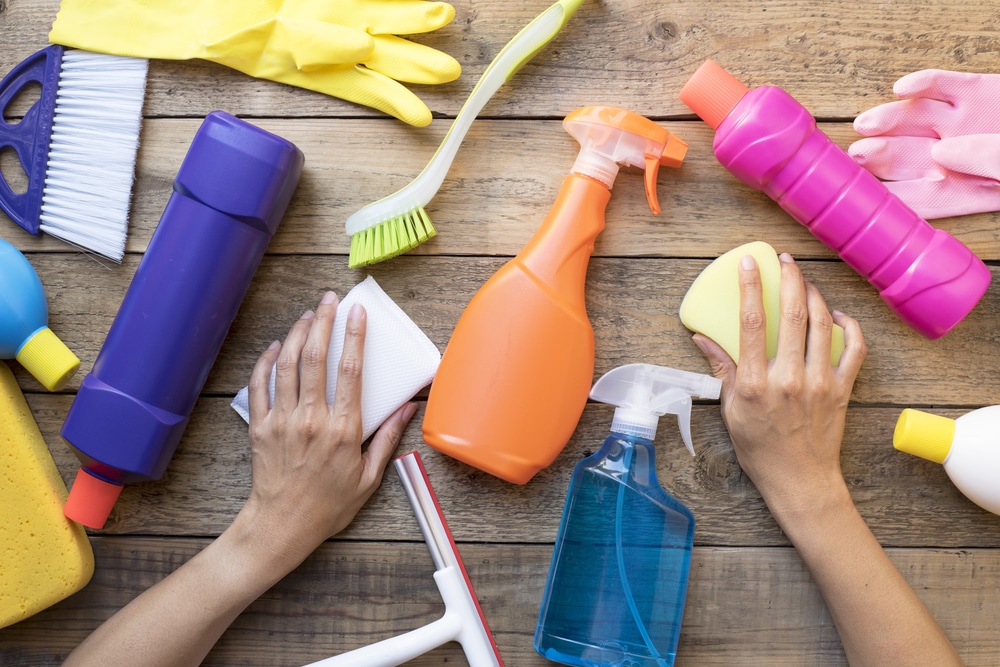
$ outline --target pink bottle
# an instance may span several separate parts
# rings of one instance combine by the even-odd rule
[[[928,224],[819,130],[812,115],[784,90],[769,85],[750,90],[710,59],[703,64],[680,91],[680,99],[717,131],[712,147],[721,164],[748,186],[763,191],[878,289],[883,300],[903,321],[924,336],[933,340],[946,334],[972,310],[986,291],[992,275],[987,267],[973,252],[951,235]]]

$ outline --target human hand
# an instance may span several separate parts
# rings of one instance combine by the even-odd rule
[[[745,256],[739,265],[740,299],[740,361],[738,366],[718,344],[698,333],[693,339],[712,365],[714,375],[722,380],[722,411],[740,466],[752,480],[779,523],[803,511],[812,510],[847,492],[839,461],[847,407],[853,384],[867,350],[857,321],[838,312],[831,314],[817,288],[804,280],[799,268],[788,254],[782,254],[781,258],[780,317],[776,357],[769,363],[766,352],[766,321],[759,270],[752,256]],[[831,327],[834,321],[845,330],[845,349],[837,366],[830,366]]]
[[[968,73],[929,69],[908,74],[897,81],[892,90],[902,99],[877,106],[862,113],[854,121],[855,130],[864,137],[850,146],[848,152],[858,163],[886,182],[888,188],[923,218],[931,219],[1000,209],[1000,75]]]
[[[347,315],[344,349],[339,365],[337,390],[333,406],[327,404],[327,351],[339,300],[332,292],[326,294],[315,312],[308,311],[292,327],[283,345],[275,343],[258,359],[249,384],[250,436],[252,451],[252,491],[243,513],[272,553],[280,557],[290,570],[304,560],[319,544],[346,527],[380,484],[384,470],[417,406],[414,402],[404,404],[380,426],[366,451],[362,452],[361,386],[366,314],[362,306],[356,304]],[[276,375],[273,407],[270,403],[268,385],[273,367]]]

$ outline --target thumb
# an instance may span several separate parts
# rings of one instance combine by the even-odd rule
[[[736,373],[736,364],[726,351],[714,341],[703,334],[698,333],[693,336],[693,341],[705,355],[711,366],[713,375],[722,381],[724,395],[735,381]]]
[[[365,466],[365,475],[373,489],[380,484],[384,471],[397,447],[408,424],[417,409],[417,404],[413,402],[407,402],[399,408],[378,428],[362,458]]]
[[[961,173],[1000,181],[1000,134],[972,134],[942,140],[933,145],[930,156],[943,168]]]

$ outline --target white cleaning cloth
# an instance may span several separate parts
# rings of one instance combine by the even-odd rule
[[[433,380],[441,357],[435,345],[392,299],[380,287],[370,276],[350,290],[339,304],[328,353],[327,401],[332,404],[336,393],[338,368],[341,357],[348,313],[353,304],[360,303],[367,311],[367,328],[364,353],[362,383],[362,422],[364,439],[370,437],[393,412]],[[249,423],[248,387],[244,387],[230,405]],[[270,389],[272,404],[274,395],[274,374],[272,370]]]

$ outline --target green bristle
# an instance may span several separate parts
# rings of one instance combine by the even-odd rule
[[[419,228],[418,235],[418,243],[421,243],[431,238],[436,235],[436,231],[429,217],[421,206],[418,210],[419,218],[422,224]]]
[[[422,206],[411,211],[355,233],[351,238],[349,258],[349,268],[358,268],[383,261],[404,253],[436,235],[436,231],[429,217]]]
[[[401,235],[395,220],[382,224],[385,228],[386,240],[387,241],[382,250],[382,254],[387,257],[390,257],[405,251],[405,248],[401,248],[400,237]]]

